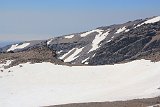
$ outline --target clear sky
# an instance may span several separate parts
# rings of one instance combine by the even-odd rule
[[[160,15],[160,0],[0,0],[0,41],[9,41],[13,40],[16,41],[23,40],[46,39],[57,36],[84,31],[107,25],[122,23],[132,20]]]

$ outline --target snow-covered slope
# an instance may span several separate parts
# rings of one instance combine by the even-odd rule
[[[71,103],[90,102],[114,101],[121,100],[127,100],[139,98],[143,98],[154,97],[160,95],[160,90],[158,89],[160,86],[160,62],[151,62],[147,60],[136,60],[138,61],[128,62],[130,63],[112,65],[98,66],[72,66],[74,67],[55,65],[50,63],[42,62],[44,63],[30,64],[28,63],[24,64],[20,64],[23,66],[16,66],[8,69],[4,69],[0,63],[0,70],[3,70],[3,72],[0,72],[0,107],[33,107],[46,106],[50,105]]]

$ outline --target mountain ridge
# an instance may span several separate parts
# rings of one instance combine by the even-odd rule
[[[56,52],[57,56],[57,58],[71,64],[75,64],[98,65],[112,64],[125,62],[143,58],[149,59],[153,61],[158,61],[160,60],[159,55],[160,43],[159,39],[160,25],[160,16],[157,16],[153,17],[144,19],[140,19],[133,21],[129,21],[123,24],[118,24],[107,26],[99,27],[95,29],[92,30],[79,33],[75,33],[58,37],[51,38],[47,40],[40,40],[21,42],[23,43],[17,44],[9,45],[0,49],[1,54],[2,53],[9,52],[9,51],[18,52],[26,50],[30,48],[37,47],[41,47],[45,45],[47,47],[52,50]],[[158,60],[154,58],[153,58],[146,57],[152,54],[156,53],[156,57],[158,57]]]

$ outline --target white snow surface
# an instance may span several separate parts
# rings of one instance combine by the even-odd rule
[[[155,23],[159,21],[160,21],[160,16],[156,16],[158,17],[155,17],[144,22],[140,24],[139,24],[134,28],[136,28],[144,24]]]
[[[74,37],[74,35],[68,35],[70,36],[65,36],[65,38],[70,39]]]
[[[108,31],[105,33],[103,33],[103,30],[96,29],[98,30],[95,31],[99,33],[95,36],[95,38],[92,42],[92,47],[89,51],[88,53],[97,49],[98,47],[99,49],[99,43],[106,38],[109,33],[109,31]]]
[[[29,43],[24,43],[20,45],[16,44],[11,46],[7,51],[8,53],[8,51],[12,51],[16,49],[22,49],[28,46],[29,45],[31,44]]]
[[[74,67],[56,65],[46,62],[34,64],[27,63],[25,64],[20,64],[24,67],[17,66],[4,70],[4,72],[0,72],[0,107],[36,107],[53,105],[62,104],[73,103],[96,102],[112,101],[123,100],[129,100],[139,98],[146,98],[155,97],[160,95],[160,90],[158,89],[160,86],[160,62],[151,62],[147,60],[139,60],[123,64],[108,65],[102,66],[72,66]],[[14,71],[7,73],[8,69],[9,70]]]
[[[126,30],[126,26],[123,27],[118,29],[115,33],[116,34],[120,33]]]

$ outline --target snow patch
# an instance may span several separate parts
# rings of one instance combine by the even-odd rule
[[[107,43],[112,41],[112,39],[111,39],[107,41]]]
[[[70,50],[70,51],[65,54],[63,56],[59,57],[59,58],[64,60],[64,62],[70,62],[70,61],[73,61],[75,59],[80,56],[77,56],[83,50],[84,47],[81,48],[74,48]],[[72,51],[74,51],[74,53],[73,54],[71,54]],[[67,58],[65,58],[66,56]],[[70,54],[71,54],[71,55]],[[69,56],[68,55],[69,55]],[[68,56],[68,57],[67,56]]]
[[[61,51],[57,51],[57,54],[59,54],[64,51],[62,49]]]
[[[97,28],[96,30],[92,30],[84,33],[79,36],[84,37],[85,37],[90,34],[94,32],[99,32],[99,30]]]
[[[59,57],[59,59],[63,59],[68,55],[74,50],[76,49],[74,48],[72,49],[63,55],[64,56]]]
[[[156,23],[156,22],[160,21],[160,16],[157,16],[157,17],[150,19],[144,22],[146,24],[152,23]]]
[[[83,63],[86,64],[86,65],[90,63],[88,62]]]
[[[94,40],[92,42],[92,47],[89,51],[88,53],[97,49],[98,47],[99,49],[99,43],[107,37],[109,33],[109,31],[105,32],[107,33],[103,33],[102,34],[103,30],[96,30],[99,34],[96,35]]]
[[[130,29],[126,29],[125,32],[131,31],[130,30]]]
[[[75,52],[71,55],[65,59],[64,58],[64,62],[70,62],[74,60],[79,57],[78,54],[82,51],[84,47],[80,48],[75,48]]]
[[[74,37],[74,35],[68,35],[70,36],[65,36],[65,38],[70,39]]]
[[[123,27],[118,29],[115,33],[116,34],[120,33],[126,30],[126,26]]]
[[[16,44],[11,46],[7,51],[8,53],[8,51],[12,51],[16,49],[22,49],[28,46],[29,45],[31,44],[29,43],[24,43],[20,45]]]
[[[48,41],[47,40],[47,45],[49,45],[53,40],[53,38],[51,39]]]
[[[93,58],[96,54],[95,52],[92,57]]]
[[[86,62],[89,58],[89,57],[85,59],[80,63],[82,63]]]
[[[155,17],[144,22],[140,24],[139,24],[135,27],[133,28],[136,28],[144,24],[156,23],[156,22],[160,21],[160,16],[156,16],[158,17]]]

